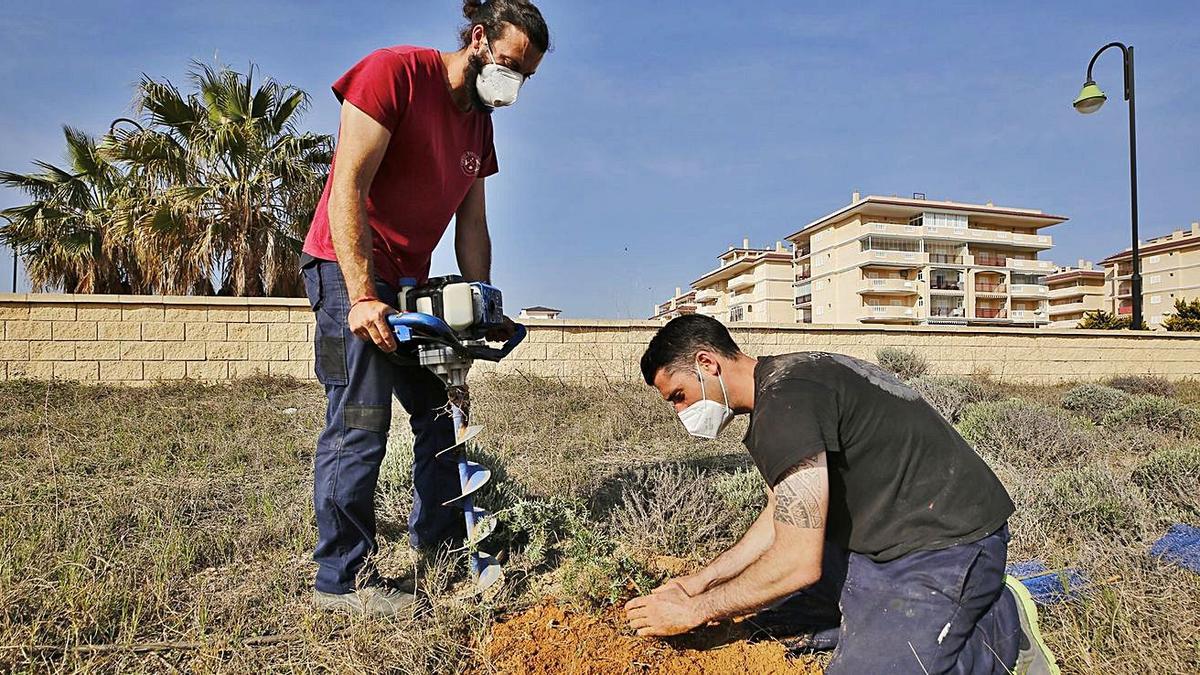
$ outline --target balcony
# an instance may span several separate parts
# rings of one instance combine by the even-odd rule
[[[811,269],[808,265],[796,270],[795,277],[796,282],[808,280],[811,276]]]
[[[910,306],[896,305],[863,305],[862,310],[861,319],[865,321],[876,320],[915,320],[916,316],[915,308]]]
[[[935,264],[964,265],[964,260],[963,256],[955,254],[935,253],[928,253],[929,263]]]
[[[1045,285],[1027,284],[1012,284],[1010,287],[1010,292],[1013,297],[1021,297],[1044,298],[1048,297],[1049,293],[1048,289]]]
[[[1105,290],[1103,286],[1083,286],[1071,285],[1069,286],[1064,286],[1049,288],[1048,295],[1051,298],[1062,298],[1087,295],[1105,295]]]
[[[747,288],[753,287],[755,283],[754,274],[744,274],[733,278],[728,283],[728,288],[732,291],[738,291]]]
[[[795,298],[793,307],[797,309],[810,307],[812,302],[812,294],[806,294],[808,295],[799,296]]]
[[[1132,316],[1132,305],[1123,305],[1118,307],[1117,314],[1124,316]]]
[[[1005,255],[986,253],[977,253],[973,255],[973,264],[977,266],[998,267],[1007,267],[1010,259]]]
[[[1048,260],[1032,260],[1008,258],[1008,267],[1016,271],[1042,272],[1047,273],[1052,272],[1054,268],[1053,262]]]
[[[712,288],[705,289],[696,291],[695,300],[699,303],[715,302],[721,294]]]
[[[1007,319],[1007,313],[1005,309],[999,308],[977,307],[974,312],[974,318],[981,319]]]
[[[1052,318],[1057,315],[1076,313],[1086,311],[1092,311],[1095,307],[1089,307],[1087,302],[1080,301],[1069,303],[1050,306],[1048,312]]]
[[[1007,245],[1022,248],[1047,249],[1052,247],[1052,238],[1047,235],[1030,234],[972,228],[925,225],[921,226],[896,223],[869,222],[864,226],[869,234],[880,234],[892,236],[919,237],[934,239],[977,242],[983,244]]]
[[[794,251],[794,259],[798,260],[803,258],[809,256],[811,252],[811,248],[808,246],[797,246]]]
[[[977,281],[974,285],[974,289],[977,295],[1005,295],[1007,291],[1006,285],[1002,283],[993,283]]]
[[[963,284],[961,280],[952,281],[948,280],[942,280],[934,279],[929,286],[931,292],[934,293],[942,292],[947,293],[963,293]]]
[[[924,235],[923,227],[919,226],[897,223],[867,222],[866,227],[869,233],[913,237],[920,237]]]
[[[889,266],[914,267],[922,267],[926,262],[926,255],[917,251],[902,251],[873,249],[861,252],[860,264],[871,264]]]
[[[966,315],[965,307],[961,306],[932,306],[929,311],[929,318],[934,319],[965,319]]]
[[[1042,310],[1012,310],[1011,317],[1014,321],[1035,322],[1047,322],[1048,320],[1045,314]]]
[[[1119,298],[1132,298],[1132,289],[1131,284],[1123,284],[1118,287],[1117,296]]]
[[[701,306],[696,309],[696,313],[699,314],[712,317],[722,317],[726,315],[727,311],[728,310],[720,309],[714,306]]]
[[[918,293],[917,283],[914,281],[896,278],[871,278],[863,280],[857,293],[900,294],[906,295]]]

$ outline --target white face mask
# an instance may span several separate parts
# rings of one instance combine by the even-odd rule
[[[718,380],[722,389],[723,401],[719,403],[706,397],[703,374],[697,364],[696,371],[701,383],[702,391],[702,399],[694,403],[678,413],[679,418],[688,432],[694,436],[712,441],[727,426],[734,416],[734,411],[727,406],[728,400],[722,377],[718,373]]]
[[[476,79],[476,90],[483,103],[492,109],[511,105],[517,100],[520,88],[526,78],[521,74],[513,70],[495,63],[495,59],[490,47],[485,38],[488,54],[493,62],[483,65]]]

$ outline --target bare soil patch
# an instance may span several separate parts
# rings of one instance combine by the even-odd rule
[[[495,672],[529,675],[607,675],[611,674],[712,675],[735,673],[753,673],[765,675],[818,675],[823,671],[814,659],[789,657],[783,645],[772,641],[747,642],[747,632],[734,624],[722,624],[688,636],[666,640],[637,637],[621,626],[619,613],[616,609],[603,616],[581,613],[545,600],[522,613],[496,623],[485,648],[486,660]]]

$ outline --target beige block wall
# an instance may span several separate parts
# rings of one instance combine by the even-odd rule
[[[137,384],[187,378],[210,381],[242,377],[257,373],[283,375],[312,379],[313,316],[306,300],[295,298],[244,298],[31,294],[0,294],[0,323],[4,324],[0,347],[0,379],[55,378],[94,382]]]
[[[313,315],[304,299],[276,298],[255,299],[144,296],[0,295],[0,321],[4,326],[0,345],[0,379],[36,378],[134,384],[186,378],[216,382],[261,373],[312,379]],[[936,375],[985,373],[1013,381],[1044,382],[1097,379],[1119,374],[1154,374],[1176,379],[1200,376],[1200,337],[1177,334],[1033,329],[920,326],[857,326],[801,325],[789,324],[743,324],[733,328],[733,336],[749,354],[762,355],[807,350],[832,351],[870,359],[881,346],[913,348],[925,355]],[[602,378],[637,380],[640,354],[661,323],[653,321],[531,320],[529,339],[501,364],[477,363],[472,374],[519,371],[531,375],[586,380]]]

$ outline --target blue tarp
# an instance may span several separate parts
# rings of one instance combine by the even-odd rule
[[[1153,544],[1150,551],[1150,556],[1176,564],[1200,575],[1200,528],[1182,524],[1174,524],[1167,533]]]
[[[1074,568],[1067,568],[1059,570],[1049,570],[1043,561],[1031,560],[1011,564],[1006,569],[1007,574],[1018,579],[1029,591],[1035,602],[1044,605],[1052,604],[1066,600],[1077,598],[1081,589],[1087,584],[1087,580],[1079,570]]]

